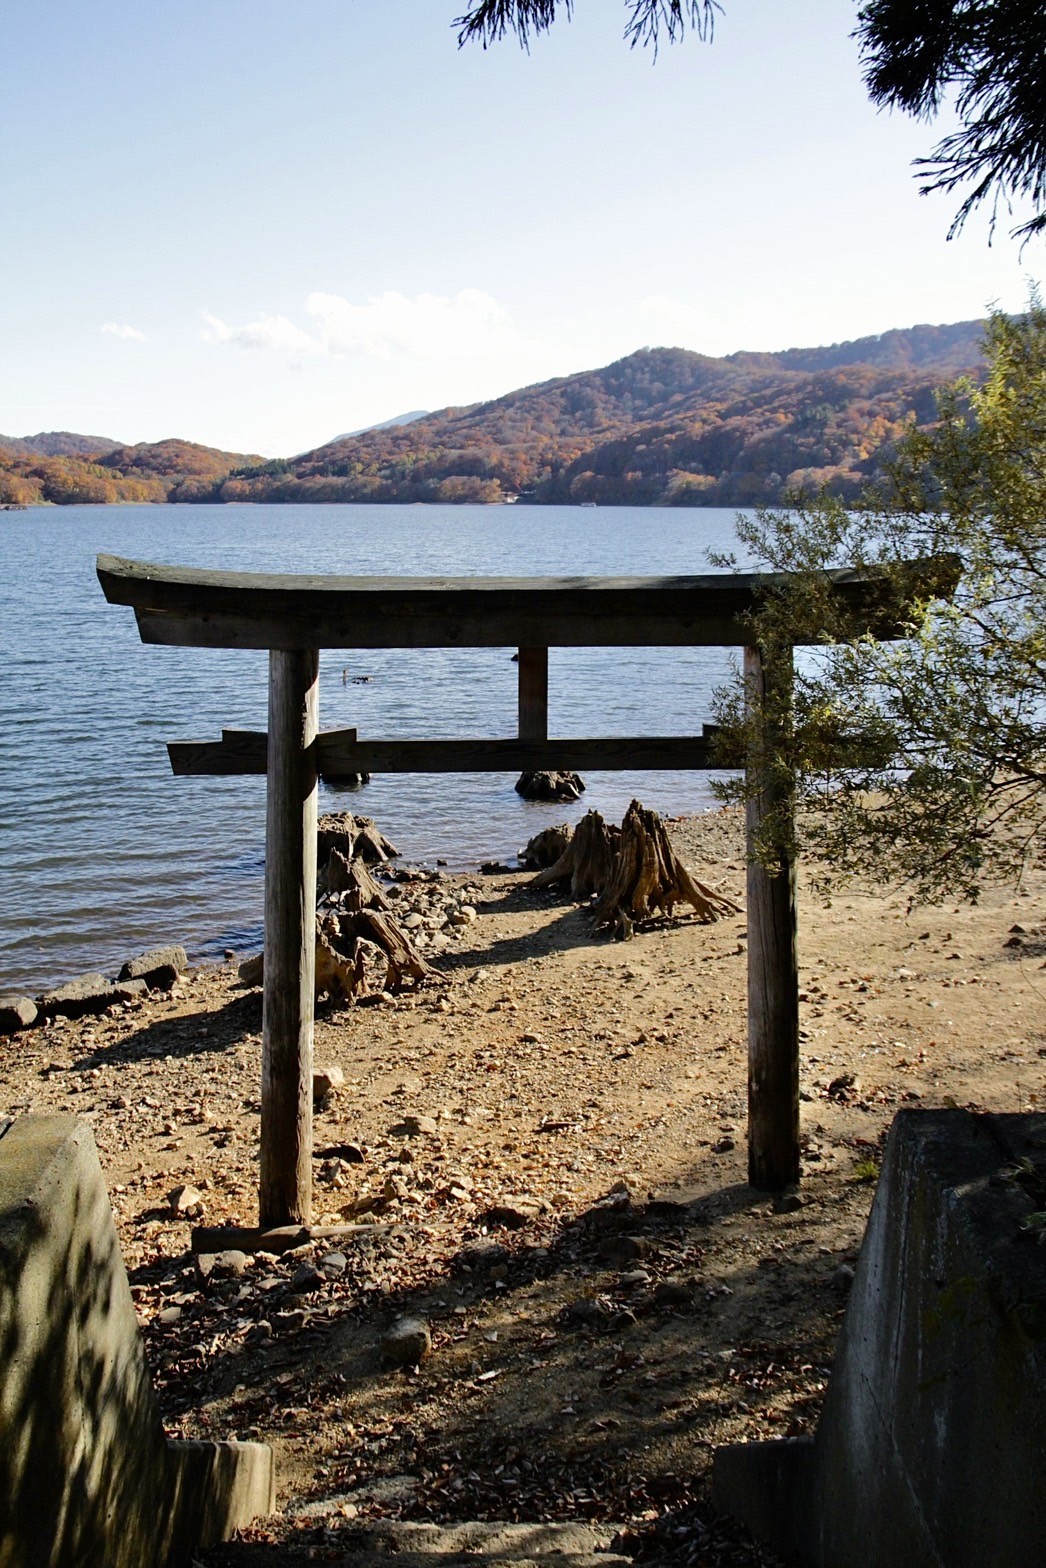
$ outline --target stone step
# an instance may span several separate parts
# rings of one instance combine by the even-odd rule
[[[338,1545],[347,1551],[342,1563],[358,1568],[632,1568],[632,1559],[609,1549],[620,1527],[614,1524],[477,1522],[443,1525],[389,1521],[368,1521],[344,1526],[338,1533]]]

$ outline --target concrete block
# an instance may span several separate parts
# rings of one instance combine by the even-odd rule
[[[1046,1251],[1023,1225],[1046,1193],[1046,1115],[976,1116],[960,1111],[902,1111],[893,1123],[822,1416],[813,1442],[738,1445],[716,1452],[712,1491],[718,1507],[743,1519],[763,1538],[821,1568],[1005,1568],[1046,1560],[1046,1452],[1040,1421],[1046,1393]]]
[[[0,1508],[0,1568],[170,1568],[185,1562],[194,1545],[224,1537],[272,1504],[272,1454],[261,1445],[170,1444],[165,1440],[102,1174],[89,1126],[66,1116],[30,1116],[15,1120],[0,1140]]]

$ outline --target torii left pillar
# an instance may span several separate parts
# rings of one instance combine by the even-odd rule
[[[317,802],[318,650],[271,650],[269,678],[262,1078],[260,1148],[259,1222],[262,1228],[310,1221],[312,1192],[312,1077],[314,1002]]]

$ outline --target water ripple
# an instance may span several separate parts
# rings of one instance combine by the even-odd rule
[[[222,727],[265,728],[267,659],[263,652],[143,648],[130,610],[106,606],[94,573],[100,550],[146,560],[247,570],[414,574],[562,575],[706,571],[706,550],[730,544],[734,513],[706,510],[455,507],[123,507],[45,508],[0,515],[0,656],[0,986],[36,989],[87,968],[113,969],[127,954],[156,941],[182,940],[196,960],[255,945],[260,940],[265,811],[262,779],[174,779],[167,764],[165,740],[216,737]],[[373,816],[407,857],[464,868],[487,858],[511,856],[541,825],[576,818],[592,805],[618,819],[635,793],[665,814],[698,809],[711,799],[701,774],[591,774],[583,801],[571,807],[524,804],[510,775],[384,777],[357,794],[323,787],[320,809],[360,809]],[[356,726],[368,736],[511,735],[515,727],[516,671],[508,650],[328,650],[321,658],[321,723]],[[710,716],[710,692],[729,667],[722,650],[566,650],[550,654],[551,734],[691,733]]]

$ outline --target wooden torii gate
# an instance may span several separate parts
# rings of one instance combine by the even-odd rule
[[[267,774],[264,979],[259,1211],[261,1227],[309,1223],[311,1212],[312,1101],[311,1090],[314,997],[317,778],[351,772],[483,772],[551,769],[600,770],[705,769],[713,767],[711,736],[553,739],[547,736],[548,647],[743,646],[748,689],[761,690],[767,677],[762,652],[751,645],[751,616],[775,578],[766,574],[607,578],[441,578],[246,574],[149,564],[100,555],[97,574],[108,602],[133,607],[144,644],[269,650],[268,732],[224,731],[220,742],[175,742],[168,747],[175,774]],[[517,735],[506,739],[362,740],[354,730],[318,731],[318,665],[320,648],[514,647],[519,649]],[[795,865],[785,856],[773,874],[750,856],[747,870],[749,1180],[757,1189],[779,1190],[799,1179],[798,979]],[[880,577],[843,570],[831,574],[832,588],[858,628],[886,639],[904,635],[895,597]],[[938,561],[910,565],[911,593],[948,591],[955,579]],[[769,782],[750,798],[747,816],[749,846],[774,799]],[[789,667],[771,678],[792,678]]]

